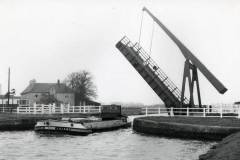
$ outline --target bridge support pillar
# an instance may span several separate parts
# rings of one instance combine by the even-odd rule
[[[188,78],[189,89],[190,97],[189,107],[192,108],[194,107],[194,99],[193,94],[194,88],[194,84],[196,81],[197,92],[198,100],[198,104],[200,108],[202,107],[201,102],[200,90],[199,85],[198,77],[197,68],[195,65],[191,64],[189,59],[188,58],[185,62],[184,68],[183,79],[182,85],[181,100],[181,107],[185,107],[183,106],[184,102],[184,97],[185,91],[186,79]]]

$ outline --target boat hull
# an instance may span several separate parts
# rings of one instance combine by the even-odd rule
[[[102,121],[98,121],[83,123],[77,123],[65,121],[58,121],[50,120],[38,122],[37,123],[35,126],[35,131],[41,133],[49,133],[47,134],[55,133],[59,133],[75,135],[86,135],[95,132],[100,132],[105,131],[118,129],[119,128],[128,127],[131,125],[124,120],[120,119],[118,120],[112,120]]]
[[[35,131],[40,133],[47,134],[63,134],[78,135],[87,135],[93,132],[92,131],[92,130],[87,129],[71,128],[67,127],[53,126],[36,126],[35,129]]]

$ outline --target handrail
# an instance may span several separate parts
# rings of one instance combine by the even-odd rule
[[[221,117],[219,118],[227,117],[231,117],[240,119],[240,108],[239,104],[236,108],[228,110],[224,110],[222,106],[218,106],[218,107],[214,109],[209,106],[208,106],[205,108],[172,108],[174,107],[168,108],[150,107],[142,108],[142,114],[144,114],[147,116],[156,115],[156,114],[160,115],[163,113],[168,113],[170,117],[171,116],[176,116],[195,117]]]
[[[174,96],[181,102],[181,92],[179,89],[168,77],[160,68],[157,64],[147,53],[140,45],[141,44],[137,43],[133,44],[128,38],[129,37],[124,36],[121,40],[120,42],[127,46],[132,48],[135,52],[137,54],[141,57],[143,61],[143,65],[145,66],[149,66],[152,72],[156,72],[156,74],[161,81],[163,83],[164,83]],[[189,104],[189,100],[185,97],[184,98],[184,104]]]

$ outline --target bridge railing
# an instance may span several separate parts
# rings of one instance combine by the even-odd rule
[[[145,107],[147,108],[142,108],[142,114],[149,115],[156,115],[167,114],[168,113],[168,109],[166,108],[159,108],[155,107],[151,108],[152,107]]]
[[[221,117],[219,118],[227,117],[231,117],[240,118],[240,105],[232,105],[231,107],[221,106],[208,106],[205,108],[152,108],[148,107],[146,108],[142,108],[142,114],[144,114],[147,116],[156,115],[156,114],[160,115],[164,113],[166,113],[170,116],[176,116],[195,117]]]
[[[54,104],[44,105],[46,104],[35,104],[32,106],[21,106],[17,107],[16,112],[16,113],[21,114],[56,114],[73,113],[100,113],[101,111],[101,106],[77,106],[63,105],[57,106]]]

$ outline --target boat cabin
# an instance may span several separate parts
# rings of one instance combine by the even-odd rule
[[[101,118],[104,120],[116,119],[122,117],[121,110],[121,105],[117,105],[111,104],[113,105],[102,105],[101,108]]]

